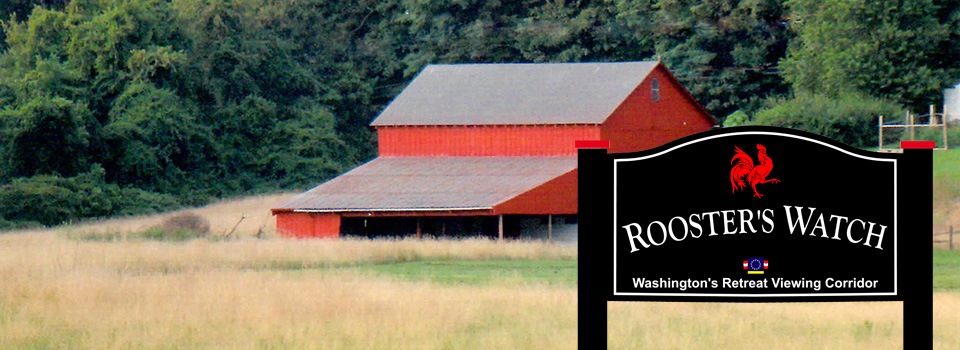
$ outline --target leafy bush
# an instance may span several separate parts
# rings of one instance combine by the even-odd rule
[[[115,184],[106,183],[104,178],[105,170],[96,164],[89,171],[67,179],[56,175],[40,175],[27,178],[19,178],[6,185],[0,187],[0,219],[18,222],[34,222],[44,225],[54,225],[85,218],[152,213],[177,207],[180,203],[172,196],[153,193],[131,188],[122,188]]]
[[[122,232],[88,232],[68,233],[67,237],[81,241],[107,242],[128,240],[184,241],[207,237],[210,229],[210,225],[208,220],[194,213],[185,212],[166,217],[160,224],[143,231],[126,233]]]
[[[0,218],[0,233],[7,231],[20,230],[27,229],[38,228],[43,226],[35,222],[25,221],[10,221]]]
[[[739,109],[724,118],[723,123],[723,127],[733,127],[737,126],[746,125],[750,123],[749,116],[742,110]]]
[[[185,212],[171,216],[163,220],[160,227],[163,231],[174,232],[180,231],[187,232],[192,232],[198,235],[204,235],[210,231],[210,224],[208,220],[194,213]]]
[[[144,231],[125,234],[113,233],[101,234],[97,233],[88,235],[82,235],[75,238],[86,241],[111,241],[124,239],[133,240],[183,241],[206,237],[209,232],[210,226],[209,221],[202,217],[194,213],[185,212],[173,215],[166,218],[162,221],[160,225],[152,227]]]
[[[880,99],[849,94],[836,97],[813,94],[801,94],[791,99],[775,98],[767,101],[767,107],[757,112],[751,124],[784,127],[812,132],[852,146],[861,148],[872,147],[876,144],[878,136],[878,116],[903,115],[905,111],[901,105]]]

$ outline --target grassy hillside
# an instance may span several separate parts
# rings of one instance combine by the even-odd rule
[[[933,257],[933,287],[935,291],[941,291],[960,292],[960,251],[955,250],[951,251],[940,249],[935,249]]]
[[[102,236],[123,235],[147,230],[158,225],[166,218],[184,212],[196,213],[210,222],[210,235],[214,237],[221,236],[236,228],[234,237],[248,237],[253,236],[262,231],[265,236],[270,237],[275,233],[276,221],[269,209],[293,197],[293,192],[269,195],[255,196],[224,200],[202,207],[158,215],[154,215],[87,221],[80,224],[63,226],[57,229],[30,231],[34,232],[56,232],[71,238],[79,238],[96,235]]]
[[[935,151],[933,159],[933,187],[934,215],[933,217],[935,230],[945,230],[950,224],[960,230],[960,215],[957,198],[960,198],[960,150],[955,149],[946,151]]]

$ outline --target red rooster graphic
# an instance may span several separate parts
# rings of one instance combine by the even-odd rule
[[[762,145],[758,143],[757,148],[759,151],[758,158],[760,164],[755,166],[751,157],[736,146],[735,147],[736,154],[731,160],[733,167],[730,174],[730,178],[733,189],[733,193],[744,188],[745,184],[744,180],[748,181],[754,192],[754,197],[762,198],[763,195],[757,192],[756,185],[767,183],[779,183],[778,179],[766,179],[772,170],[773,166],[772,159],[767,155],[766,148]]]

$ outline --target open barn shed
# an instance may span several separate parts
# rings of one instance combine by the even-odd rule
[[[576,140],[609,140],[611,152],[631,152],[651,148],[681,137],[709,129],[717,124],[660,62],[607,63],[490,64],[429,65],[371,122],[379,137],[379,157],[275,207],[278,233],[284,236],[337,238],[343,234],[370,236],[419,235],[480,236],[516,238],[561,236],[568,239],[576,237],[577,193]]]

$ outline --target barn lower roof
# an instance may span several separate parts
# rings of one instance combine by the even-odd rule
[[[576,169],[577,157],[380,157],[280,204],[274,211],[418,211],[441,210],[484,210],[509,200]]]

